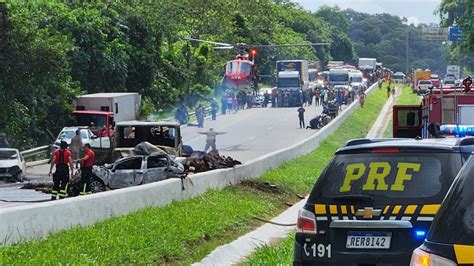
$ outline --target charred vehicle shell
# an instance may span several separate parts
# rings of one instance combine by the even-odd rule
[[[94,176],[91,182],[91,190],[94,192],[98,192],[105,191],[107,187],[111,189],[117,189],[160,181],[170,178],[179,178],[186,174],[182,164],[175,161],[167,154],[163,152],[157,152],[149,155],[135,155],[128,157],[119,159],[112,164],[107,164],[103,166],[94,166],[93,171]]]

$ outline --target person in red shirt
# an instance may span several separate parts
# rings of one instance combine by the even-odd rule
[[[92,174],[92,168],[95,162],[95,154],[91,148],[90,144],[86,143],[84,146],[84,157],[80,158],[79,160],[81,167],[81,180],[79,186],[82,190],[79,195],[84,195],[91,194],[90,186],[90,182]]]
[[[60,145],[60,149],[54,151],[50,167],[49,174],[51,177],[53,166],[57,166],[55,172],[53,175],[53,186],[51,194],[51,200],[56,200],[59,193],[59,199],[63,199],[67,197],[68,185],[71,176],[74,169],[73,166],[72,154],[67,148],[68,144],[64,141],[61,141]]]

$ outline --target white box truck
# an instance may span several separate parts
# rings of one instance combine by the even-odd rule
[[[359,58],[358,68],[362,71],[364,72],[367,71],[374,72],[376,68],[377,63],[376,58]]]
[[[458,65],[448,65],[447,68],[446,76],[454,76],[456,80],[459,80],[461,76],[461,67]]]
[[[140,111],[141,97],[139,93],[93,93],[79,96],[73,100],[74,110],[72,114],[75,117],[75,126],[87,126],[93,129],[108,129],[108,131],[113,130],[115,123],[119,122],[139,119]]]
[[[309,89],[309,79],[308,60],[283,60],[281,61],[277,61],[276,67],[277,71],[277,90],[280,94],[289,93],[290,95],[289,99],[287,104],[281,105],[281,102],[277,105],[281,107],[286,106],[290,107],[293,106],[300,106],[302,103],[302,93]]]

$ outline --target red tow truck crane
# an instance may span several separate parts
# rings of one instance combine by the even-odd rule
[[[463,80],[463,87],[447,88],[433,88],[426,94],[423,97],[420,105],[393,105],[393,138],[417,138],[415,137],[427,138],[433,137],[432,131],[439,131],[442,124],[447,126],[443,128],[448,128],[453,131],[453,128],[461,129],[466,128],[458,126],[474,126],[474,88],[472,85],[472,79],[469,77]],[[460,133],[460,132],[450,132],[453,133]]]

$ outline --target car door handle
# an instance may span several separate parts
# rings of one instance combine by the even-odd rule
[[[140,174],[144,174],[144,172],[142,171],[136,171],[136,173]]]

